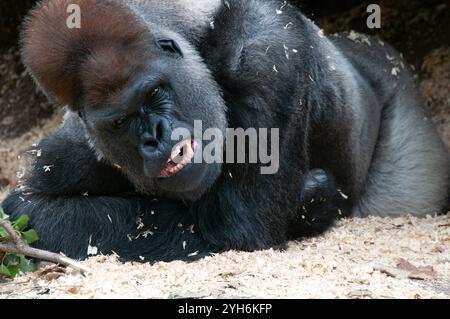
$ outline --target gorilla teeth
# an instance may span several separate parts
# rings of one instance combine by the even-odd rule
[[[196,143],[194,140],[185,140],[175,145],[170,157],[167,161],[166,166],[162,172],[160,173],[160,177],[166,178],[176,174],[186,167],[191,161],[194,157],[195,153]]]

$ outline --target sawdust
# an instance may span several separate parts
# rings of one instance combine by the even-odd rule
[[[86,277],[68,270],[63,275],[60,269],[49,268],[40,273],[24,275],[11,282],[0,284],[0,298],[193,298],[424,298],[450,298],[450,216],[421,219],[405,216],[394,220],[375,218],[344,220],[326,235],[300,242],[291,242],[287,251],[264,251],[252,253],[238,252],[229,252],[188,264],[183,262],[149,264],[131,263],[122,264],[114,257],[98,256],[82,263],[93,272]],[[404,271],[406,263],[408,271],[426,269],[430,275],[419,279],[411,279],[407,276],[394,276],[381,271],[385,266]]]
[[[33,145],[49,135],[57,129],[62,124],[62,112],[56,112],[58,113],[49,120],[42,120],[40,125],[35,127],[26,133],[16,138],[8,138],[0,139],[0,203],[4,200],[9,191],[15,187],[17,182],[16,174],[19,164],[19,157]]]

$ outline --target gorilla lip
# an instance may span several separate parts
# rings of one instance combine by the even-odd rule
[[[182,170],[191,162],[194,157],[197,144],[194,139],[187,139],[175,145],[173,148],[170,156],[166,163],[166,167],[162,170],[159,176],[161,178],[168,178],[178,173]]]

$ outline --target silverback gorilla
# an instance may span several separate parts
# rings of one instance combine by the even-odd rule
[[[5,211],[14,218],[26,213],[41,237],[37,246],[78,258],[87,258],[89,244],[104,254],[115,252],[125,260],[189,260],[231,249],[249,251],[284,246],[285,241],[321,234],[341,216],[395,216],[405,213],[423,216],[442,212],[448,200],[449,178],[449,155],[422,107],[416,85],[398,53],[378,39],[354,33],[327,36],[295,8],[283,2],[266,0],[146,0],[45,0],[31,12],[25,23],[22,39],[23,60],[38,84],[50,97],[67,106],[63,128],[28,152],[31,162],[18,189],[3,204]],[[223,132],[228,128],[279,128],[279,169],[276,174],[260,174],[261,163],[177,163],[173,161],[173,150],[177,143],[170,138],[175,128],[193,129],[193,121],[202,121],[204,128],[217,128]],[[67,28],[68,4],[78,5],[81,10],[81,28]],[[195,154],[198,141],[189,140],[178,155]]]

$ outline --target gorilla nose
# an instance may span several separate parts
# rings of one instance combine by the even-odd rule
[[[165,140],[169,132],[169,124],[167,120],[161,117],[152,118],[149,122],[148,129],[143,133],[141,137],[140,150],[141,155],[145,159],[150,159],[156,155],[161,150],[162,144]]]

